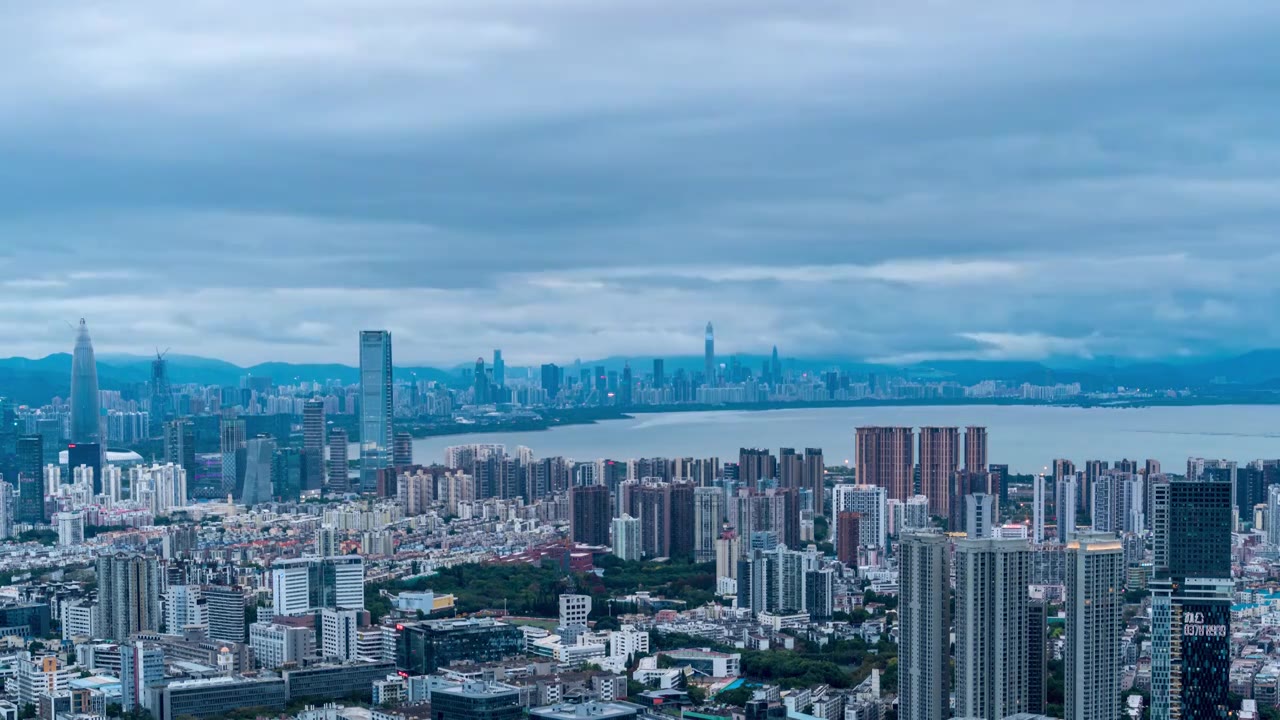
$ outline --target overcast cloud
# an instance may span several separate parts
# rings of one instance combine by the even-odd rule
[[[354,363],[361,328],[392,329],[398,363],[452,364],[501,347],[512,365],[626,354],[698,354],[704,322],[715,321],[720,351],[856,357],[898,362],[944,358],[1175,357],[1280,346],[1280,102],[1280,4],[1225,0],[1111,3],[774,1],[389,0],[222,3],[21,3],[5,8],[0,43],[0,354],[36,356],[72,348],[66,321],[87,316],[99,352],[144,352],[154,346],[245,363],[274,360]]]

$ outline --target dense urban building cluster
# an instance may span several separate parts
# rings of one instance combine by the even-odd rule
[[[1157,462],[1052,459],[1039,474],[1016,475],[989,455],[985,427],[850,427],[853,466],[829,465],[821,448],[742,448],[736,457],[540,458],[528,447],[459,443],[437,458],[414,458],[410,435],[396,429],[404,402],[457,402],[457,392],[428,387],[409,392],[394,382],[390,332],[359,333],[359,387],[263,385],[195,391],[173,388],[158,355],[143,402],[100,391],[88,329],[76,333],[70,399],[40,409],[4,404],[0,442],[0,632],[5,690],[0,717],[81,720],[97,717],[298,717],[306,720],[432,718],[778,718],[842,720],[1059,717],[1068,720],[1247,718],[1280,713],[1280,460],[1234,461],[1190,458],[1184,473],[1165,473]],[[656,363],[646,379],[543,367],[538,402],[668,399],[691,380]],[[756,381],[747,370],[717,364],[708,324],[704,377],[689,388],[701,401]],[[512,384],[498,353],[491,368],[477,363],[472,402],[509,402],[536,389]],[[155,458],[111,448],[117,435],[157,439]],[[200,451],[204,412],[213,412],[217,452]],[[758,388],[789,387],[775,355]],[[332,420],[344,412],[355,419],[346,429]]]

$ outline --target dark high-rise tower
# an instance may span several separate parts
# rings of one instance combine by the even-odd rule
[[[475,405],[485,404],[488,400],[488,394],[489,384],[484,358],[477,358],[473,376],[473,400]]]
[[[181,466],[187,473],[189,493],[195,487],[196,467],[195,439],[194,424],[190,419],[179,418],[164,423],[164,457],[166,462]]]
[[[376,330],[360,332],[360,478],[362,491],[371,491],[376,488],[379,471],[390,466],[392,458],[393,384],[392,338],[390,331]]]
[[[661,357],[653,360],[653,387],[659,389],[665,388],[666,383],[664,361]]]
[[[493,353],[493,372],[494,384],[500,388],[505,388],[505,363],[500,349],[495,349]]]
[[[782,379],[781,365],[777,347],[775,344],[772,349],[770,368],[771,383],[775,385],[781,383]]]
[[[70,439],[72,443],[101,443],[100,418],[100,398],[95,356],[85,320],[81,318],[77,332],[72,357],[71,389],[70,394],[71,424]]]
[[[561,370],[557,365],[548,363],[541,366],[541,384],[543,389],[547,395],[547,405],[556,405],[556,400],[560,392],[561,384]]]
[[[348,434],[344,429],[335,427],[329,431],[328,443],[329,451],[327,471],[327,488],[334,492],[342,493],[347,491],[349,483],[348,478],[349,473],[348,462]],[[316,489],[326,486],[324,479],[315,479],[307,477],[305,486],[307,490]]]
[[[393,463],[395,467],[405,467],[413,464],[413,452],[412,445],[413,439],[411,433],[402,431],[395,433],[393,441]]]
[[[16,518],[21,522],[36,523],[44,521],[43,443],[40,435],[22,435],[17,440],[17,469],[18,475],[15,484],[18,493]]]
[[[714,342],[714,332],[712,323],[708,321],[705,331],[704,381],[707,385],[716,385],[716,372]]]
[[[318,398],[312,398],[305,402],[303,408],[303,474],[307,487],[318,487],[324,482],[320,479],[325,477],[326,422],[324,401]]]
[[[151,362],[150,435],[154,437],[161,437],[164,432],[164,424],[172,413],[172,393],[167,374],[167,362],[164,358],[164,353],[157,352],[156,358]]]
[[[609,533],[612,516],[609,489],[602,485],[573,487],[570,494],[571,536],[574,542],[590,545],[609,545]]]

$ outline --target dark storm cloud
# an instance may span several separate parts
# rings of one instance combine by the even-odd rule
[[[219,3],[32,4],[8,11],[0,35],[8,69],[0,78],[0,291],[0,339],[17,354],[44,354],[70,345],[63,320],[89,315],[101,350],[137,351],[155,344],[235,360],[353,360],[356,329],[390,327],[401,361],[455,362],[501,346],[515,363],[625,353],[698,353],[704,320],[713,319],[723,350],[762,351],[776,342],[792,355],[842,354],[904,362],[932,357],[1161,356],[1218,352],[1280,343],[1271,321],[1280,219],[1280,110],[1269,89],[1280,85],[1279,11],[1258,3],[989,3],[636,3],[377,0],[359,4],[316,0],[232,7]]]

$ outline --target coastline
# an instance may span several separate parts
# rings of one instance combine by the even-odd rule
[[[1090,401],[1077,399],[1059,402],[1049,402],[1011,398],[985,398],[871,399],[843,401],[769,402],[726,405],[690,404],[644,406],[623,409],[610,407],[559,409],[538,418],[521,418],[491,423],[454,423],[435,425],[407,425],[403,427],[416,439],[447,436],[539,432],[565,426],[598,424],[605,421],[633,419],[637,416],[656,414],[718,412],[763,412],[783,410],[842,408],[965,406],[985,407],[998,406],[1016,406],[1109,409],[1134,409],[1152,407],[1183,407],[1237,405],[1280,405],[1280,395],[1267,395],[1210,397],[1114,399]]]

